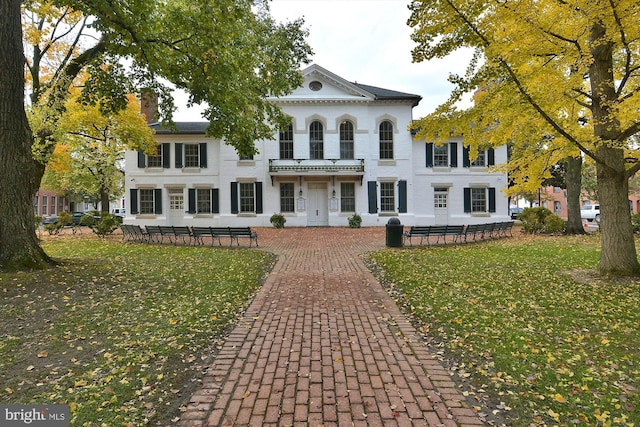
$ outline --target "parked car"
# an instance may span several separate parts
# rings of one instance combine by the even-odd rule
[[[519,214],[523,212],[524,208],[516,207],[514,207],[510,209],[510,215],[512,220],[516,220],[518,218]]]
[[[56,215],[46,215],[42,217],[42,223],[43,225],[55,223],[57,220],[58,216]]]
[[[82,217],[86,214],[83,212],[73,212],[72,215],[71,225],[80,225],[81,223],[81,221]]]
[[[581,218],[587,220],[591,222],[594,221],[600,223],[600,209],[599,205],[585,205],[581,207]]]
[[[124,208],[116,208],[112,210],[112,214],[115,216],[123,218],[126,216],[126,209]]]

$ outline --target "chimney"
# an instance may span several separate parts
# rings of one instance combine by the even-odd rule
[[[140,94],[141,96],[140,103],[141,101],[141,112],[146,118],[148,124],[154,123],[158,121],[158,96],[153,89],[147,88],[141,90]]]

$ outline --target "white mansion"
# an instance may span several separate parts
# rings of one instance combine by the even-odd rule
[[[384,226],[391,217],[398,217],[403,225],[471,224],[509,220],[508,200],[501,191],[508,183],[506,174],[491,171],[487,167],[507,161],[507,146],[484,152],[472,163],[460,137],[452,137],[447,145],[438,146],[414,139],[408,127],[412,120],[412,108],[422,100],[420,96],[349,82],[317,65],[312,65],[303,71],[305,83],[290,95],[272,100],[291,116],[291,126],[273,135],[273,139],[256,141],[258,154],[250,158],[239,158],[235,150],[222,141],[205,136],[206,122],[179,122],[172,131],[152,123],[159,144],[157,155],[150,156],[136,151],[127,151],[125,173],[127,206],[125,223],[145,225],[242,226],[269,226],[272,213],[283,213],[286,218],[286,226],[348,226],[348,218],[356,213],[362,216],[362,226]]]

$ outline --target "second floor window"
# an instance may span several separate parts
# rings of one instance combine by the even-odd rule
[[[163,151],[163,144],[158,144],[156,153],[151,155],[147,155],[147,161],[146,166],[149,167],[162,167],[163,165],[162,159]]]
[[[310,140],[310,159],[315,160],[324,158],[323,135],[323,127],[322,123],[318,121],[315,121],[310,124],[309,134]]]
[[[379,131],[380,155],[380,159],[394,159],[393,134],[393,124],[389,121],[385,121],[381,123],[380,122]]]
[[[354,159],[354,137],[353,124],[349,121],[343,121],[340,125],[340,159]]]
[[[294,159],[293,144],[293,127],[291,123],[286,129],[279,132],[279,159]]]
[[[184,144],[184,156],[185,162],[184,167],[200,167],[199,154],[199,144]]]

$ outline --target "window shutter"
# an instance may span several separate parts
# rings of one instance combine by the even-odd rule
[[[136,189],[130,189],[130,210],[131,214],[137,214],[139,213],[138,204],[138,190]]]
[[[488,189],[488,208],[490,213],[495,213],[496,211],[496,189],[492,187]]]
[[[255,185],[256,209],[256,213],[258,214],[262,214],[263,212],[263,189],[262,182],[256,182]]]
[[[146,166],[146,156],[143,150],[138,150],[138,168],[145,168]]]
[[[400,180],[398,183],[398,193],[399,203],[398,212],[401,213],[407,213],[407,181],[405,180]]]
[[[236,215],[239,211],[238,202],[238,183],[236,182],[232,182],[230,183],[231,189],[231,213]]]
[[[433,167],[433,143],[426,143],[426,167]]]
[[[377,181],[368,181],[368,212],[371,214],[376,214],[378,210],[377,207]]]
[[[471,212],[471,188],[464,188],[464,212],[467,213]]]
[[[183,144],[181,143],[176,143],[175,146],[175,169],[179,169],[183,168],[183,160],[182,162],[183,156]]]
[[[449,144],[450,154],[450,166],[453,167],[457,167],[458,165],[457,143],[454,142]]]
[[[162,160],[163,168],[170,168],[170,143],[163,143],[162,146]]]
[[[196,189],[192,188],[191,188],[189,189],[188,190],[188,210],[187,212],[191,214],[195,214],[196,212]]]
[[[493,148],[489,148],[487,152],[487,159],[488,163],[487,164],[488,166],[492,166],[495,165],[495,151]]]
[[[212,213],[216,214],[220,214],[219,199],[219,189],[215,188],[211,190],[212,211]]]
[[[207,168],[207,143],[200,143],[199,146],[200,167],[203,168]]]
[[[162,214],[162,189],[154,189],[154,205],[155,203],[154,209],[154,213],[157,214]]]
[[[471,164],[469,156],[469,151],[470,151],[469,147],[465,146],[463,148],[463,167],[470,167]]]

